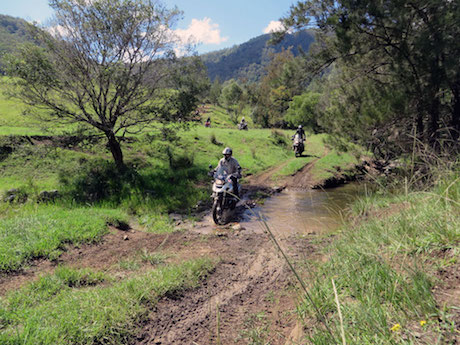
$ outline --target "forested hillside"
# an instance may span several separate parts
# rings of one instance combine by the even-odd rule
[[[254,38],[240,45],[236,45],[233,47],[205,54],[200,56],[207,67],[210,79],[213,80],[217,77],[222,81],[241,78],[251,81],[258,81],[264,73],[264,69],[271,59],[272,53],[278,53],[291,47],[294,55],[298,55],[300,49],[307,52],[311,43],[314,41],[313,34],[306,30],[286,35],[282,41],[275,46],[267,44],[271,37],[269,33]]]
[[[265,34],[254,38],[245,43],[217,51],[201,55],[201,57],[207,68],[209,78],[213,81],[217,76],[222,82],[231,79],[242,78],[251,81],[258,81],[265,73],[264,69],[272,58],[272,54],[291,48],[294,55],[298,55],[300,49],[307,52],[311,43],[314,41],[313,34],[306,30],[302,30],[293,34],[288,34],[281,42],[276,45],[270,45],[266,43],[271,39],[271,34]],[[26,29],[27,22],[22,19],[0,14],[0,56],[11,51],[20,44],[29,41],[34,41]]]
[[[6,53],[13,51],[16,46],[22,43],[29,41],[34,41],[30,35],[27,31],[27,22],[22,19],[0,14],[0,57]],[[0,71],[2,70],[0,61]]]

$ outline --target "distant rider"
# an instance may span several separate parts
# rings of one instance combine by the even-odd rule
[[[300,138],[303,140],[307,139],[306,138],[306,135],[304,129],[303,131],[302,125],[299,125],[297,129],[295,134],[299,134]]]
[[[306,135],[302,127],[302,125],[299,125],[295,133],[292,137],[293,143],[293,149],[295,149],[295,146],[300,143],[304,144],[303,143],[306,138]],[[296,139],[296,136],[298,136],[298,139]]]
[[[210,117],[208,117],[205,123],[205,127],[210,127],[211,125],[211,121]]]
[[[247,124],[245,120],[245,117],[242,117],[242,118],[239,125],[239,129],[245,129],[247,128]]]
[[[220,160],[216,169],[217,170],[222,167],[225,172],[230,175],[232,182],[235,196],[239,196],[238,178],[241,178],[241,167],[236,159],[232,155],[232,148],[226,147],[222,153],[225,156]]]

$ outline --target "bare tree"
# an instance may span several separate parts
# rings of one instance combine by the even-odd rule
[[[175,57],[174,51],[176,40],[170,29],[180,13],[177,9],[168,9],[155,0],[50,0],[50,5],[55,11],[53,30],[45,31],[33,26],[36,37],[41,41],[41,47],[30,45],[23,47],[21,54],[8,59],[8,71],[15,83],[15,95],[36,109],[43,108],[50,110],[51,119],[73,122],[86,123],[104,134],[116,165],[120,169],[124,168],[123,154],[118,136],[131,130],[138,131],[159,118],[161,112],[154,104],[154,99],[165,92],[160,89],[172,72],[170,65]]]

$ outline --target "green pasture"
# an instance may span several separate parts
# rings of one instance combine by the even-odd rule
[[[237,129],[237,124],[241,121],[242,117],[245,117],[245,120],[248,124],[250,130],[255,128],[252,119],[250,115],[250,107],[247,106],[240,110],[242,111],[236,115],[237,123],[235,124],[231,119],[227,110],[221,106],[215,105],[205,105],[204,107],[200,107],[201,124],[204,125],[205,121],[209,117],[211,121],[211,128],[226,128]]]
[[[50,135],[64,135],[77,129],[75,124],[58,123],[55,121],[48,121],[48,116],[49,112],[47,109],[35,107],[29,107],[16,98],[12,98],[8,96],[8,87],[9,78],[0,76],[0,136],[16,135],[17,136]]]

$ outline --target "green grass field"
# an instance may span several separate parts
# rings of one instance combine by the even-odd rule
[[[109,209],[82,207],[65,208],[53,205],[43,205],[37,208],[29,204],[19,209],[9,210],[0,220],[0,272],[10,271],[19,269],[31,259],[42,258],[56,259],[61,254],[65,244],[70,243],[77,245],[83,243],[93,243],[99,241],[103,235],[107,233],[109,223],[128,221],[128,215],[119,209]]]

